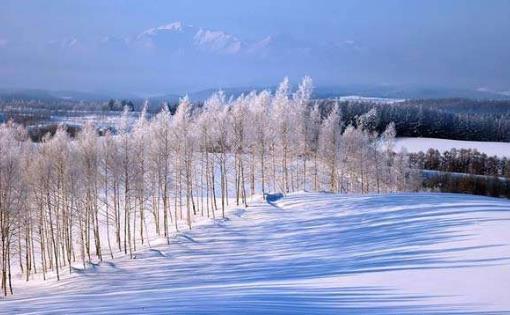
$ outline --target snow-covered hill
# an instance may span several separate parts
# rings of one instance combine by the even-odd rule
[[[0,301],[0,314],[81,314],[85,313],[130,314],[156,313],[161,314],[273,314],[277,313],[304,314],[426,314],[430,313],[491,314],[510,312],[510,201],[465,195],[418,193],[351,196],[321,193],[297,193],[269,202],[260,201],[247,209],[232,210],[228,220],[201,226],[189,232],[177,235],[170,244],[139,251],[134,260],[123,258],[105,262],[58,282],[31,283],[20,286],[14,296]]]

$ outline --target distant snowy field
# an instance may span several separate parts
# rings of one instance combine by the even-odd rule
[[[479,152],[487,154],[489,156],[510,157],[510,143],[504,142],[492,142],[470,141],[466,141],[431,138],[396,138],[396,145],[395,149],[399,152],[402,148],[406,148],[409,153],[416,153],[420,151],[426,152],[430,147],[438,150],[441,152],[449,150],[453,148],[460,149],[477,149]]]
[[[137,252],[136,259],[119,258],[99,264],[85,271],[78,271],[59,282],[53,280],[42,283],[17,283],[15,295],[0,301],[0,314],[77,314],[90,313],[113,314],[408,314],[507,314],[510,309],[510,200],[466,195],[426,193],[351,196],[321,193],[295,193],[268,203],[261,200],[246,209],[233,209],[228,220],[218,220],[177,235],[169,245],[159,245]]]
[[[367,103],[388,104],[392,104],[396,103],[403,102],[406,100],[404,99],[386,98],[378,97],[367,97],[355,95],[351,95],[347,96],[341,96],[337,98],[339,101],[358,102]]]

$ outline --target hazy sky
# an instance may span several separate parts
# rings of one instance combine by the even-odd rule
[[[94,0],[54,0],[48,1],[0,0],[0,87],[12,87],[143,93],[168,93],[188,91],[211,87],[250,86],[273,85],[286,75],[296,81],[306,74],[312,75],[316,85],[344,85],[348,84],[440,86],[510,91],[510,1],[487,0],[473,1],[422,0],[383,1],[299,0],[208,1]]]

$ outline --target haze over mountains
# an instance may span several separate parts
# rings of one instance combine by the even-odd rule
[[[207,89],[274,86],[286,76],[297,82],[305,75],[313,77],[317,87],[350,87],[346,93],[374,96],[465,96],[463,90],[470,91],[467,96],[482,97],[492,93],[496,97],[510,94],[510,77],[506,60],[510,52],[510,42],[505,41],[510,24],[507,13],[510,9],[508,1],[494,1],[482,6],[473,1],[460,5],[453,2],[435,1],[431,6],[427,2],[393,1],[326,1],[319,4],[313,1],[260,1],[242,4],[226,0],[210,2],[170,1],[74,1],[72,5],[60,0],[50,2],[35,0],[28,6],[22,1],[5,0],[0,3],[0,18],[3,22],[0,31],[0,88],[19,89],[37,89],[57,91],[98,91],[102,94],[146,95],[184,94]]]

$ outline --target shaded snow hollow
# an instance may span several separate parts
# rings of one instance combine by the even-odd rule
[[[297,193],[266,203],[261,201],[245,210],[241,209],[231,212],[230,219],[199,227],[173,238],[170,245],[162,245],[137,252],[136,259],[119,258],[103,263],[59,282],[53,281],[18,288],[16,295],[0,301],[0,314],[67,314],[97,313],[112,314],[222,314],[226,313],[247,314],[453,314],[503,314],[510,310],[510,202],[506,200],[466,195],[418,193],[354,196],[319,193]]]

